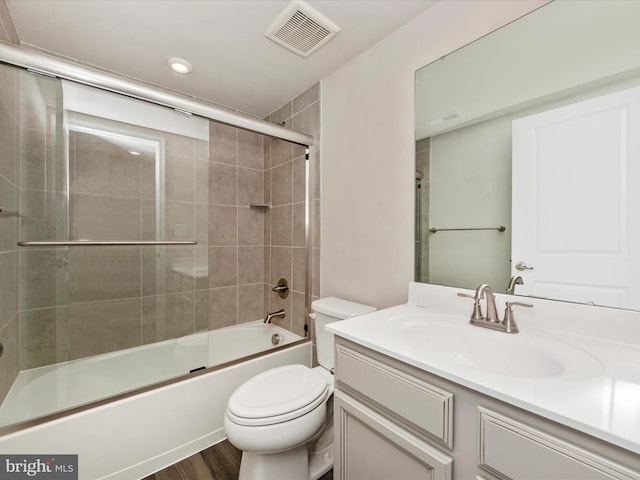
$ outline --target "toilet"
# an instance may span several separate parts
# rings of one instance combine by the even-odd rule
[[[239,480],[316,480],[333,468],[333,428],[332,409],[334,353],[333,336],[323,328],[329,323],[375,311],[376,308],[332,297],[315,300],[312,304],[319,367],[310,368],[297,364],[274,368],[259,374],[242,384],[230,397],[225,414],[224,426],[229,442],[242,451]]]

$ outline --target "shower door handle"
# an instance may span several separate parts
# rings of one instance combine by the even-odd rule
[[[21,247],[54,247],[77,246],[159,246],[182,245],[196,245],[198,241],[103,241],[79,240],[77,241],[20,241],[16,244]]]

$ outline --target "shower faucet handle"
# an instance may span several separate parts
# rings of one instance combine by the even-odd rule
[[[286,279],[282,278],[281,278],[276,286],[272,287],[271,291],[278,293],[278,294],[282,299],[286,299],[288,295],[289,291],[288,283]]]

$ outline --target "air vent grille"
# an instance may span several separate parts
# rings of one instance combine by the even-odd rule
[[[265,32],[265,36],[291,51],[306,58],[329,41],[334,36],[341,30],[332,22],[302,1],[294,1],[281,13]]]

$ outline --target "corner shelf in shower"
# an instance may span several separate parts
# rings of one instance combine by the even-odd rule
[[[272,204],[270,203],[249,203],[249,207],[252,208],[267,210],[272,208]]]

